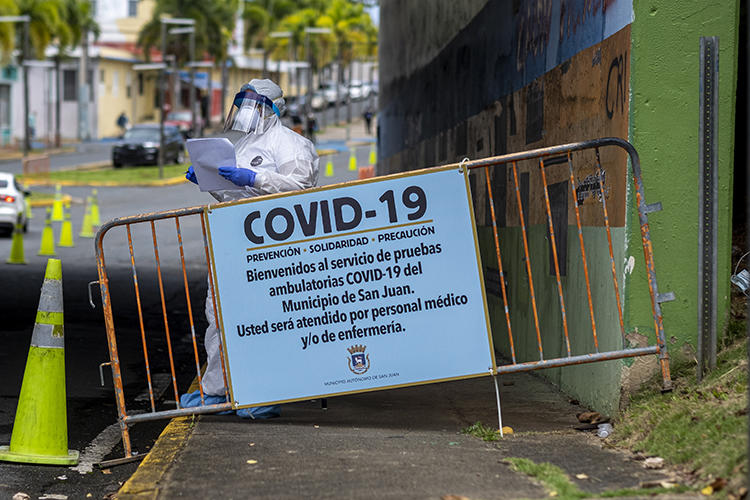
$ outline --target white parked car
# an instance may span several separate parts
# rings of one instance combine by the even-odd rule
[[[356,101],[369,98],[371,91],[371,87],[367,84],[359,80],[352,80],[348,86],[349,92],[353,101]]]
[[[20,213],[23,231],[26,232],[28,222],[26,218],[26,204],[25,197],[29,193],[23,189],[15,178],[13,174],[0,172],[0,229],[10,234],[14,227]]]

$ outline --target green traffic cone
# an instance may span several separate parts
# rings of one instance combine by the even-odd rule
[[[61,189],[61,185],[57,183],[55,190],[55,198],[53,204],[51,220],[55,222],[62,221],[64,220],[63,209],[63,203]]]
[[[95,236],[92,229],[91,218],[91,197],[87,197],[86,206],[83,220],[80,232],[78,236],[85,238],[92,238]]]
[[[329,159],[326,164],[325,172],[325,176],[328,177],[332,177],[334,174],[334,170],[332,161]]]
[[[93,189],[91,199],[92,199],[90,216],[91,218],[91,223],[92,227],[97,227],[101,225],[99,209],[98,202],[98,193],[97,189]]]
[[[349,169],[350,171],[354,171],[357,170],[357,163],[356,159],[355,148],[350,148]]]
[[[51,222],[51,211],[48,207],[45,222],[45,226],[42,232],[40,247],[38,255],[43,256],[55,256],[54,234]]]
[[[24,256],[23,237],[23,226],[21,222],[21,214],[19,214],[17,218],[17,222],[14,227],[12,243],[10,255],[6,263],[11,264],[27,264]]]
[[[58,247],[74,247],[73,232],[71,220],[69,203],[66,203],[64,214],[64,220],[61,227],[61,230],[58,242]]]
[[[49,259],[47,265],[29,351],[26,364],[9,446],[0,446],[0,460],[21,463],[64,465],[76,465],[79,459],[79,451],[68,449],[66,403],[62,280],[61,262],[57,259]]]

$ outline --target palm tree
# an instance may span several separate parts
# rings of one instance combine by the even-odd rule
[[[13,23],[0,23],[0,56],[1,54],[0,61],[4,62],[8,62],[14,46],[15,31]],[[0,16],[13,16],[18,15],[18,8],[15,0],[0,0]]]
[[[17,0],[18,14],[30,16],[28,36],[37,58],[45,58],[45,50],[52,40],[61,29],[62,22],[60,13],[62,9],[62,0]],[[28,70],[23,64],[26,57],[31,56],[22,50],[19,59],[23,68],[24,94],[24,152],[28,152],[31,148],[29,133],[28,115],[29,111],[28,99]],[[23,47],[23,42],[17,45]]]
[[[354,48],[366,44],[368,37],[368,33],[372,34],[374,28],[369,14],[365,12],[362,4],[354,3],[349,0],[333,0],[328,3],[325,11],[316,24],[331,29],[336,49],[336,59],[338,63],[338,82],[343,81],[343,67],[352,63],[355,53]],[[334,122],[339,122],[339,103],[337,98]]]
[[[265,79],[268,75],[267,65],[270,50],[279,45],[276,41],[268,36],[274,31],[282,19],[299,9],[301,4],[300,0],[259,0],[245,3],[242,15],[244,26],[244,51],[253,48],[261,48],[263,52],[263,66],[262,73]]]
[[[84,36],[91,31],[98,39],[99,27],[92,15],[90,0],[63,0],[62,21],[56,34],[57,42],[57,53],[54,58],[55,64],[56,91],[55,108],[55,146],[60,148],[61,94],[61,76],[60,65],[63,58],[67,57],[67,51],[74,48],[80,44]]]
[[[138,38],[138,44],[142,49],[146,59],[150,60],[151,50],[161,44],[161,16],[171,17],[190,18],[195,20],[195,39],[196,55],[209,54],[213,60],[219,63],[222,70],[222,93],[226,92],[226,62],[228,55],[228,42],[231,40],[239,7],[239,0],[157,0],[151,20],[143,26]],[[184,63],[189,55],[189,51],[184,37],[167,37],[167,52],[175,54],[178,64]],[[210,88],[210,73],[209,75],[209,90]]]
[[[61,12],[63,11],[63,7],[62,0],[17,0],[18,12],[19,15],[26,15],[30,16],[29,31],[30,42],[34,50],[36,57],[40,59],[44,58],[45,50],[55,36],[60,33],[62,22]]]

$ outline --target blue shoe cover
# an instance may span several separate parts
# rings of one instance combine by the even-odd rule
[[[237,415],[245,419],[268,419],[278,417],[280,416],[280,405],[273,405],[271,406],[261,406],[249,408],[245,408],[236,410]]]
[[[186,393],[180,396],[180,406],[183,408],[189,408],[202,406],[200,394],[200,390],[196,390],[191,393]],[[226,402],[226,395],[209,395],[204,393],[204,405],[210,405],[224,403]],[[217,413],[217,414],[222,415],[230,414],[234,411],[230,410]]]

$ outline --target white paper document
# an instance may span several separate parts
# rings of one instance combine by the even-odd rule
[[[188,139],[186,144],[199,186],[201,191],[216,191],[230,189],[239,189],[237,185],[219,175],[218,168],[224,166],[236,166],[235,148],[227,138],[221,138],[208,138]]]

